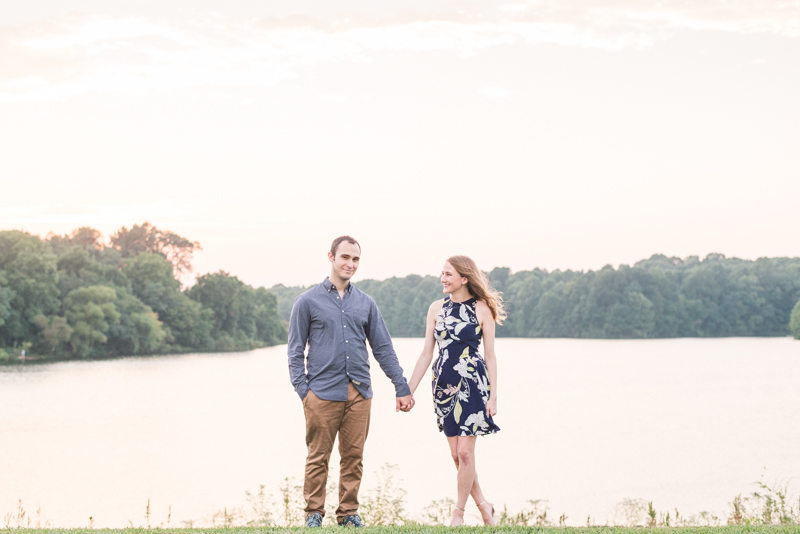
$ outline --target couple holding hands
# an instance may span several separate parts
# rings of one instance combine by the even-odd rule
[[[382,370],[396,387],[396,410],[407,412],[415,406],[414,393],[433,360],[432,391],[438,427],[447,438],[451,454],[457,468],[457,498],[450,526],[463,525],[467,499],[472,496],[486,525],[495,525],[494,508],[483,495],[475,469],[475,437],[500,431],[492,418],[497,412],[497,372],[494,345],[495,323],[502,324],[505,314],[500,297],[471,259],[465,256],[453,256],[444,263],[441,280],[445,297],[432,303],[427,314],[424,347],[408,383],[403,375],[386,326],[374,299],[349,284],[360,263],[361,249],[356,239],[343,235],[333,241],[328,257],[331,264],[331,273],[323,282],[297,297],[292,308],[289,330],[288,359],[291,381],[303,404],[306,422],[306,442],[308,450],[304,480],[306,527],[320,527],[324,514],[329,459],[338,433],[340,457],[339,504],[336,513],[339,526],[364,527],[358,512],[358,493],[363,472],[362,457],[369,428],[372,394],[366,340]],[[482,338],[484,347],[483,358],[478,350]],[[434,362],[434,349],[438,343],[438,355]]]

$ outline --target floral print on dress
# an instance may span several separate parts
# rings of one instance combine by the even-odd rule
[[[491,434],[501,430],[486,413],[486,404],[489,398],[490,386],[484,362],[478,350],[482,337],[481,328],[476,315],[474,298],[457,304],[447,296],[437,317],[434,332],[439,348],[439,355],[433,365],[432,387],[438,427],[447,436],[471,436]]]

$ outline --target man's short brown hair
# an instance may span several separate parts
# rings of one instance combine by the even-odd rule
[[[346,241],[359,247],[359,251],[361,249],[360,244],[353,238],[349,236],[345,235],[346,236],[341,236],[334,239],[332,243],[330,252],[335,258],[336,252],[338,248],[341,243]]]

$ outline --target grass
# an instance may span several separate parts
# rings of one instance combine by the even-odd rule
[[[591,527],[536,527],[514,526],[490,527],[452,527],[419,525],[403,525],[405,526],[368,527],[364,530],[371,534],[412,534],[416,533],[447,534],[486,532],[495,532],[512,534],[533,532],[544,534],[643,534],[652,532],[658,534],[686,534],[693,533],[716,534],[800,534],[800,525],[768,526],[738,526],[684,527],[627,527],[613,526]],[[294,532],[309,532],[302,527],[287,528],[283,527],[270,528],[258,527],[235,527],[233,528],[210,528],[194,529],[180,528],[170,529],[156,528],[152,529],[138,528],[112,529],[6,529],[15,533],[36,534],[100,534],[105,533],[138,534],[276,534]],[[339,527],[322,527],[328,531]]]

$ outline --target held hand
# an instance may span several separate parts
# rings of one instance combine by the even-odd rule
[[[396,411],[400,411],[407,412],[413,407],[414,403],[413,395],[410,395],[402,397],[396,397]]]
[[[486,412],[488,416],[493,416],[497,414],[497,400],[495,399],[489,399],[489,400],[486,405]]]

